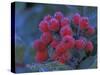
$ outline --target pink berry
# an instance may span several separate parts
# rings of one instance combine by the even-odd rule
[[[56,47],[59,43],[59,41],[55,40],[53,40],[50,45],[52,48],[56,48]]]
[[[72,36],[73,32],[72,34],[72,30],[69,26],[65,26],[61,28],[60,33],[60,34],[62,37],[68,35]]]
[[[95,32],[94,28],[90,26],[87,28],[86,34],[89,35],[93,35]]]
[[[52,40],[52,36],[50,32],[44,32],[41,36],[40,38],[42,42],[46,45],[50,43]]]
[[[49,21],[50,21],[52,17],[49,15],[48,15],[44,17],[44,20]]]
[[[80,19],[80,15],[81,14],[77,13],[73,16],[73,22],[75,25],[79,25]]]
[[[85,48],[86,52],[90,52],[88,53],[92,52],[94,47],[93,48],[93,43],[90,41],[89,40],[86,44],[86,47]]]
[[[39,27],[40,31],[44,32],[48,32],[49,31],[48,26],[48,22],[45,20],[44,20],[40,22]]]
[[[58,19],[57,21],[55,18],[52,18],[50,21],[50,25],[48,25],[49,30],[52,31],[58,31],[60,26],[59,25]]]
[[[75,41],[75,46],[78,50],[83,49],[85,48],[85,44],[86,45],[84,40],[80,39],[79,39]]]
[[[81,17],[80,22],[80,29],[83,30],[88,28],[89,22],[88,17]]]
[[[54,16],[55,16],[56,19],[60,21],[63,17],[63,14],[59,11],[57,12],[56,12]]]
[[[66,26],[64,25],[69,25],[70,22],[68,18],[66,17],[64,17],[61,21],[61,27]]]

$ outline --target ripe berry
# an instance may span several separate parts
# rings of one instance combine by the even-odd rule
[[[61,27],[66,26],[64,25],[69,25],[70,22],[68,18],[66,17],[62,19],[61,22]]]
[[[74,47],[75,43],[75,39],[71,36],[68,35],[63,37],[62,41],[66,43],[66,49],[70,49]]]
[[[39,25],[39,27],[40,31],[44,32],[48,32],[49,31],[48,27],[48,23],[45,19],[44,21],[41,21]]]
[[[90,52],[88,53],[92,52],[94,47],[93,48],[93,43],[90,41],[89,40],[86,44],[86,47],[85,48],[86,52]]]
[[[59,41],[55,40],[53,40],[50,45],[52,48],[56,48],[56,47],[59,43]]]
[[[48,15],[44,17],[44,20],[49,21],[50,21],[52,17],[49,15]]]
[[[57,20],[54,18],[53,17],[50,21],[50,25],[48,25],[49,30],[54,31],[58,31],[59,29],[59,24],[58,20]]]
[[[86,34],[89,35],[93,35],[95,32],[94,28],[90,26],[87,28]]]
[[[52,36],[50,32],[44,32],[41,36],[40,38],[42,42],[46,45],[50,43],[52,40]]]
[[[75,47],[80,50],[80,49],[84,49],[86,44],[85,45],[85,41],[81,39],[77,40],[75,42]]]
[[[87,29],[89,24],[88,17],[81,17],[80,22],[80,29],[85,30],[83,29]]]
[[[43,51],[39,51],[36,53],[35,60],[39,63],[41,63],[47,60],[48,58],[48,54],[47,50]]]
[[[72,30],[69,26],[65,26],[61,28],[60,33],[60,34],[62,37],[67,35],[71,35],[72,37]]]
[[[65,52],[66,51],[66,47],[65,43],[61,42],[63,43],[61,43],[56,46],[56,50],[57,54],[60,54]]]
[[[33,48],[40,51],[44,51],[46,47],[44,43],[40,40],[35,40],[33,46]]]
[[[58,11],[59,12],[56,12],[54,16],[55,16],[56,19],[60,21],[63,17],[63,14],[62,13]]]
[[[79,25],[80,19],[80,15],[81,14],[77,13],[73,16],[73,22],[75,25]]]

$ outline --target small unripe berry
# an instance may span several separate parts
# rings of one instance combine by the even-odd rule
[[[90,26],[87,28],[86,34],[89,35],[93,35],[95,32],[94,28]]]
[[[35,60],[39,63],[41,63],[47,60],[48,58],[48,54],[47,50],[43,51],[39,51],[36,53]]]
[[[86,45],[84,40],[80,39],[79,39],[75,41],[75,46],[78,50],[83,49],[85,48],[85,44]]]
[[[44,32],[41,36],[40,38],[42,42],[46,45],[50,43],[52,40],[52,36],[50,32]]]
[[[48,22],[45,20],[44,20],[40,22],[39,27],[40,31],[43,32],[48,32],[49,31],[48,26]]]
[[[49,30],[52,31],[58,31],[60,26],[58,20],[57,20],[54,18],[53,18],[50,20],[50,24],[48,26]]]
[[[86,52],[90,52],[88,53],[92,52],[94,47],[93,48],[93,43],[90,41],[89,40],[86,44],[86,47],[85,48]]]
[[[34,50],[35,48],[37,52],[39,50],[40,51],[44,51],[46,47],[46,45],[40,40],[35,40],[33,46]]]
[[[56,19],[60,21],[63,17],[63,14],[62,13],[58,11],[59,12],[56,12],[54,16],[55,16]]]
[[[73,22],[75,25],[79,25],[80,19],[80,15],[81,14],[77,13],[73,16]]]
[[[66,26],[64,25],[69,25],[70,22],[68,18],[66,17],[64,17],[61,21],[61,27]]]
[[[60,31],[60,35],[63,37],[67,35],[68,35],[72,36],[72,30],[69,26],[66,26],[62,27]]]
[[[83,30],[88,28],[89,24],[89,22],[88,17],[81,17],[80,22],[80,29]]]
[[[59,41],[55,40],[53,40],[50,45],[52,48],[56,48],[56,47],[59,43]]]

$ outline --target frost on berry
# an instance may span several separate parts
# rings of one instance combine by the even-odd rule
[[[61,20],[63,18],[63,14],[59,11],[54,14],[56,15],[54,15],[57,20]]]
[[[91,26],[89,26],[86,31],[86,35],[93,35],[95,32],[94,28]]]
[[[75,43],[75,39],[71,36],[67,35],[68,36],[64,36],[62,40],[66,45],[66,49],[70,49],[74,47]]]
[[[53,17],[50,21],[50,22],[48,26],[49,30],[52,31],[58,31],[60,27],[58,20],[54,18]]]
[[[62,27],[66,25],[70,25],[70,23],[69,18],[65,17],[61,20],[61,27]]]
[[[78,50],[83,49],[84,49],[86,44],[85,45],[85,41],[83,39],[79,39],[75,41],[75,46]]]
[[[80,22],[80,29],[83,30],[87,29],[89,25],[89,22],[88,17],[81,17]]]
[[[49,32],[44,32],[41,36],[40,38],[42,42],[46,45],[50,43],[52,40],[52,34]]]
[[[81,18],[79,13],[76,13],[73,17],[73,23],[78,26],[80,21],[80,17]]]
[[[40,22],[39,27],[40,31],[43,32],[48,32],[49,31],[48,26],[48,22],[45,20],[44,20]]]
[[[46,15],[40,23],[39,25],[39,29],[42,33],[40,37],[40,39],[34,41],[33,47],[36,51],[36,53],[35,58],[36,62],[41,63],[46,62],[46,60],[50,59],[52,61],[57,61],[61,63],[62,64],[66,64],[71,58],[71,54],[73,57],[73,50],[77,52],[75,53],[79,53],[83,50],[86,52],[84,53],[91,53],[93,51],[94,47],[92,41],[89,41],[89,37],[87,37],[90,36],[91,38],[94,33],[95,35],[95,29],[91,26],[90,26],[88,17],[81,16],[79,13],[77,13],[72,16],[71,15],[72,19],[70,22],[69,18],[63,15],[62,12],[59,11],[55,13],[54,16],[48,15]],[[81,50],[81,51],[77,51],[75,50]],[[85,35],[89,35],[87,36]],[[74,25],[76,26],[73,26]],[[78,61],[78,58],[77,59]]]
[[[62,27],[60,31],[60,35],[63,37],[67,35],[68,35],[72,36],[73,34],[72,30],[69,26],[65,26],[63,27]]]

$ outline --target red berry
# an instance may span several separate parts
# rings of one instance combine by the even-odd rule
[[[61,42],[63,43],[61,43],[56,46],[56,50],[57,54],[60,54],[65,52],[66,51],[66,47],[65,43]]]
[[[40,31],[44,32],[48,32],[49,31],[48,26],[48,22],[45,20],[44,20],[40,22],[39,27]]]
[[[68,18],[66,17],[62,19],[61,22],[61,27],[66,26],[64,25],[69,25],[70,22]]]
[[[48,58],[48,54],[47,50],[43,51],[39,51],[36,53],[35,60],[39,63],[41,63],[47,60]]]
[[[63,17],[63,14],[59,11],[57,12],[56,12],[54,16],[55,16],[56,19],[60,21]]]
[[[44,51],[46,47],[44,43],[40,40],[35,40],[33,46],[33,48],[40,51]]]
[[[94,28],[90,26],[87,28],[86,34],[89,35],[93,35],[95,32]]]
[[[85,52],[92,52],[94,47],[93,48],[93,43],[90,41],[89,40],[86,44],[85,50],[87,51]]]
[[[49,15],[48,15],[44,17],[44,20],[49,21],[50,21],[52,17]]]
[[[89,24],[88,17],[82,17],[80,20],[80,29],[85,30],[83,29],[87,29]]]
[[[59,54],[56,52],[55,51],[52,55],[51,59],[54,60],[58,60],[61,54]]]
[[[79,25],[80,19],[80,15],[81,14],[77,13],[73,16],[73,22],[75,25]]]
[[[78,49],[84,49],[86,44],[85,45],[85,41],[81,39],[77,40],[75,42],[75,47]]]
[[[70,49],[74,47],[75,43],[75,39],[71,36],[67,35],[68,36],[64,36],[62,40],[65,44],[66,42],[66,49]]]
[[[50,32],[44,32],[41,36],[40,38],[42,42],[46,45],[50,43],[52,40],[52,36]]]
[[[56,48],[56,47],[59,43],[59,41],[55,40],[53,40],[50,45],[52,48]]]
[[[69,26],[65,26],[61,28],[60,33],[60,34],[62,37],[67,35],[71,35],[72,37],[72,30]]]
[[[59,25],[58,19],[57,21],[55,18],[52,18],[50,21],[50,25],[48,25],[49,30],[54,31],[58,31],[60,26]]]

